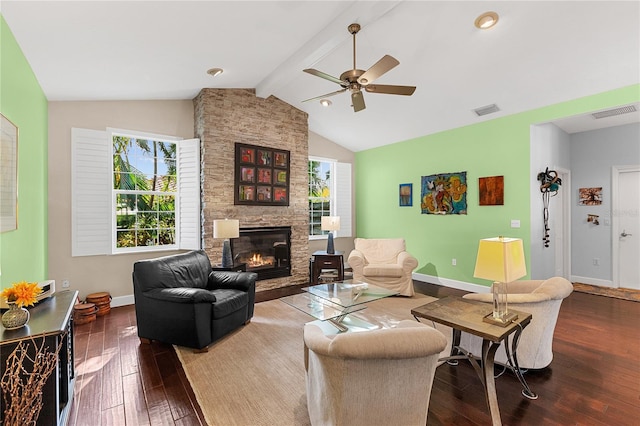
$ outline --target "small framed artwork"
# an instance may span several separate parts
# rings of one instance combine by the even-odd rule
[[[401,207],[408,206],[412,206],[412,183],[399,184],[399,206]]]
[[[254,201],[255,199],[255,187],[251,185],[240,185],[239,188],[238,198],[243,201]]]
[[[287,183],[287,176],[288,174],[286,170],[275,170],[276,176],[276,178],[274,184],[277,185],[286,185]]]
[[[596,205],[602,205],[602,187],[594,187],[592,188],[579,188],[579,205],[587,205],[591,206]]]
[[[270,150],[266,150],[258,149],[257,153],[257,163],[258,165],[271,166],[272,164],[272,151]]]
[[[272,169],[258,168],[258,182],[261,183],[271,184],[272,182]]]
[[[258,186],[257,189],[257,200],[260,201],[271,201],[272,192],[271,191],[271,187],[269,186]]]
[[[253,148],[241,148],[240,157],[240,162],[254,164],[255,162],[255,149]]]
[[[235,150],[234,205],[278,205],[289,206],[290,160],[290,152],[282,150],[246,144],[236,143]]]
[[[274,161],[275,163],[275,167],[282,168],[286,168],[288,164],[288,154],[285,152],[276,152]]]
[[[278,201],[282,202],[286,200],[287,198],[287,189],[285,188],[280,188],[276,187],[275,189],[274,187],[274,201]]]
[[[490,177],[483,177],[479,178],[479,206],[500,205],[504,205],[504,176],[494,176]]]
[[[18,127],[8,119],[4,115],[0,114],[0,218],[0,232],[11,231],[17,229],[17,173],[18,133]]]
[[[255,182],[255,168],[251,167],[241,167],[241,172],[240,181],[243,182]]]

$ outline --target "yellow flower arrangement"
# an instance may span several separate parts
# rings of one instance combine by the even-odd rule
[[[12,286],[2,291],[1,295],[8,303],[15,303],[18,307],[31,306],[37,302],[37,296],[42,292],[42,288],[35,282],[29,283],[25,281],[20,281],[22,282],[13,283]]]

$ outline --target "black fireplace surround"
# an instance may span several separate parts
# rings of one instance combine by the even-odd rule
[[[291,226],[281,226],[279,227],[261,227],[241,228],[238,238],[231,239],[231,249],[235,264],[246,263],[246,272],[254,272],[258,274],[258,280],[291,276]]]

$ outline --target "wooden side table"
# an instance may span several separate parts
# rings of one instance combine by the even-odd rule
[[[344,281],[344,265],[342,252],[337,252],[334,254],[328,254],[324,251],[318,251],[313,253],[313,257],[311,271],[311,285],[319,284],[320,278],[323,271],[330,270],[337,271],[329,282],[337,282]]]
[[[503,327],[484,322],[483,317],[493,308],[488,304],[453,296],[449,296],[410,310],[416,321],[420,317],[451,327],[453,331],[451,355],[440,360],[447,360],[468,359],[472,364],[482,382],[492,420],[493,426],[502,425],[501,421],[495,387],[494,370],[494,359],[495,353],[502,341],[505,341],[505,348],[509,364],[523,387],[522,395],[530,399],[537,399],[537,395],[531,390],[526,382],[518,365],[516,350],[519,338],[523,330],[531,321],[532,315],[526,312],[511,310],[519,316],[509,326]],[[483,341],[480,361],[472,354],[459,347],[462,331],[481,337]],[[512,347],[510,349],[508,336],[513,335]]]

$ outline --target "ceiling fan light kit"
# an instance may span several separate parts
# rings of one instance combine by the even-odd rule
[[[475,26],[479,29],[485,30],[491,28],[497,24],[499,17],[497,13],[492,11],[490,11],[482,14],[476,18],[475,22]]]
[[[223,69],[221,68],[212,68],[207,71],[207,74],[212,75],[210,76],[215,77],[223,73]]]
[[[356,63],[356,34],[360,31],[361,27],[358,23],[354,23],[348,26],[348,31],[353,37],[353,68],[344,72],[337,78],[315,69],[304,69],[303,71],[310,74],[333,82],[341,86],[339,90],[316,97],[304,100],[306,102],[321,99],[322,106],[328,106],[323,103],[325,98],[339,94],[349,90],[351,94],[352,106],[355,113],[366,108],[363,95],[362,90],[372,93],[399,95],[410,96],[415,92],[416,86],[380,85],[372,85],[371,83],[398,65],[399,61],[389,55],[384,56],[366,71],[357,68]]]

